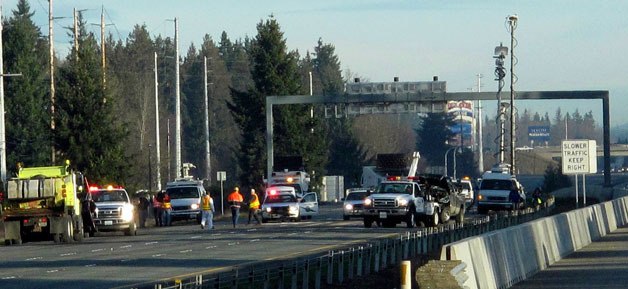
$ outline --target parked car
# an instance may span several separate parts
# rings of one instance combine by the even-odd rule
[[[347,196],[343,200],[343,220],[348,220],[353,217],[357,217],[359,218],[363,217],[363,213],[364,203],[365,199],[368,197],[369,193],[368,189],[364,188],[349,189]]]

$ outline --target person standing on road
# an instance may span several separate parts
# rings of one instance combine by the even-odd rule
[[[163,197],[163,202],[162,206],[163,214],[163,226],[170,226],[171,224],[171,216],[172,208],[171,201],[170,197],[167,192],[164,192]]]
[[[163,202],[163,193],[164,192],[160,191],[153,198],[153,210],[155,221],[155,227],[159,227],[163,226],[163,212],[162,208]]]
[[[202,217],[201,222],[201,228],[203,229],[207,226],[208,230],[212,230],[214,226],[213,225],[213,213],[215,209],[213,200],[211,197],[209,192],[206,192],[203,196],[201,202]]]
[[[251,224],[251,218],[254,217],[257,222],[258,225],[262,225],[259,217],[259,213],[260,203],[259,198],[255,191],[255,189],[251,189],[251,192],[249,200],[249,207],[248,224]]]
[[[240,208],[243,201],[243,196],[240,194],[238,185],[237,187],[236,185],[233,192],[229,195],[227,200],[230,206],[231,210],[233,227],[235,228],[238,222]]]
[[[140,228],[145,228],[146,222],[146,220],[148,216],[148,209],[150,205],[150,204],[146,195],[141,195],[139,199],[138,210],[139,208],[139,224]]]

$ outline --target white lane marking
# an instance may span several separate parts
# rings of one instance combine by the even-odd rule
[[[28,261],[39,260],[43,258],[41,257],[33,257],[31,258],[27,258],[26,261]]]
[[[214,236],[219,236],[223,234],[221,233],[218,233],[214,234]]]
[[[192,252],[192,250],[190,249],[186,250],[179,251],[179,253],[185,253]]]
[[[247,229],[247,232],[250,232],[257,231],[257,229]]]
[[[0,278],[3,280],[13,279],[17,278],[14,276],[8,276]]]
[[[156,254],[152,255],[152,257],[160,257],[165,255],[163,254]]]
[[[256,242],[261,240],[259,239],[252,239],[254,240],[250,240],[250,242]]]
[[[85,267],[94,267],[97,265],[95,264],[89,264],[85,265]]]
[[[309,234],[313,232],[314,231],[305,231],[304,234]]]
[[[48,270],[45,272],[50,273],[54,273],[60,271],[56,269],[52,269],[54,270]]]
[[[210,246],[204,248],[206,249],[210,249],[218,247],[214,245],[215,246]]]
[[[68,253],[60,254],[60,256],[67,256],[76,255],[76,252],[72,252]]]
[[[91,252],[97,252],[105,250],[106,249],[95,249],[91,250]]]
[[[132,261],[129,259],[122,259],[119,261],[123,263],[124,262]]]
[[[154,242],[147,242],[143,244],[145,245],[150,245],[159,243],[156,241],[152,241]]]
[[[230,242],[232,243],[228,243],[228,246],[238,245],[240,243],[238,242]]]
[[[133,246],[131,245],[124,245],[126,246],[122,246],[118,247],[122,249],[123,248],[129,248]]]
[[[197,239],[203,237],[201,236],[193,236],[189,239]]]
[[[295,232],[287,234],[288,236],[292,236],[297,234],[297,232]]]

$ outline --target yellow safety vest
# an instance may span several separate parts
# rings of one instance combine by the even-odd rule
[[[202,199],[202,210],[206,211],[210,211],[211,209],[211,204],[210,200],[211,200],[209,195],[204,195]]]
[[[260,207],[259,196],[258,198],[257,194],[254,194],[252,195],[253,199],[250,203],[249,208],[252,209],[258,209]]]

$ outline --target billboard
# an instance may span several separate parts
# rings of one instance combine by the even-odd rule
[[[528,136],[529,140],[536,142],[549,142],[550,140],[550,127],[548,126],[529,126],[528,129]]]

